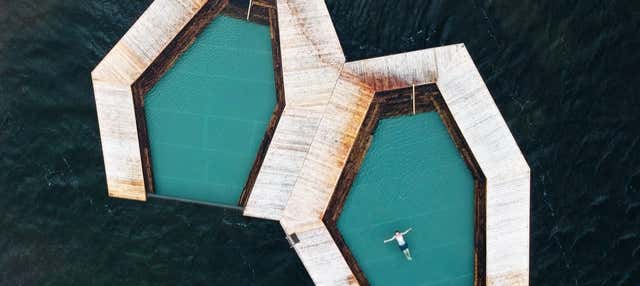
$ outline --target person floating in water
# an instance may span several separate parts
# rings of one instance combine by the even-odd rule
[[[405,256],[407,260],[411,261],[412,259],[409,248],[408,247],[408,243],[405,242],[404,236],[412,230],[412,228],[410,228],[403,232],[396,230],[394,235],[391,239],[384,240],[384,243],[387,243],[396,240],[400,249],[403,253]]]

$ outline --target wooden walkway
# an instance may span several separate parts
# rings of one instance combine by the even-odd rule
[[[286,104],[245,209],[244,215],[280,221],[287,235],[295,234],[300,240],[294,247],[315,283],[319,285],[355,285],[359,284],[324,224],[322,219],[375,92],[406,88],[415,85],[436,84],[453,119],[486,178],[486,257],[478,259],[482,273],[480,283],[491,285],[528,285],[529,249],[529,168],[466,48],[460,44],[346,63],[324,1],[280,0],[277,4]]]
[[[245,215],[276,220],[281,220],[288,199],[299,177],[303,165],[339,76],[341,68],[345,60],[342,50],[328,12],[323,1],[277,1],[277,7],[284,94],[286,104],[246,206]]]
[[[528,285],[529,265],[529,204],[530,172],[526,162],[464,45],[460,44],[347,63],[324,0],[277,0],[274,11],[270,1],[254,0],[257,4],[251,20],[266,22],[277,16],[276,28],[280,46],[274,52],[276,69],[281,77],[277,79],[278,94],[284,93],[281,114],[266,150],[246,199],[244,215],[280,221],[286,235],[298,238],[294,248],[316,285],[359,285],[368,283],[359,275],[354,275],[353,259],[342,252],[323,219],[355,144],[376,93],[430,84],[436,84],[449,114],[485,178],[480,206],[486,215],[481,227],[485,232],[485,241],[477,241],[483,249],[476,261],[478,285]],[[148,193],[153,192],[153,179],[144,112],[144,95],[192,42],[200,30],[227,5],[228,0],[156,0],[94,70],[92,76],[108,186],[110,196],[145,201]],[[243,8],[229,6],[228,10],[241,16]]]

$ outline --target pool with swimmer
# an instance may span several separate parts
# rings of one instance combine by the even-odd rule
[[[367,154],[347,198],[337,225],[345,241],[371,285],[473,285],[474,255],[474,179],[437,112],[429,112],[411,116],[406,116],[384,119],[380,121]],[[384,240],[393,236],[395,230],[404,231],[410,227],[414,229],[405,236],[413,257],[413,261],[406,260],[395,241],[385,244]]]

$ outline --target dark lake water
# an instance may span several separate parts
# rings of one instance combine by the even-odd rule
[[[235,211],[161,201],[146,204],[107,198],[100,142],[90,77],[91,70],[150,3],[150,1],[84,0],[0,0],[0,285],[223,285],[312,285],[296,255],[288,246],[278,223],[246,219]],[[328,0],[328,4],[348,59],[357,59],[462,42],[466,44],[532,169],[531,285],[640,285],[640,48],[640,1],[554,0],[460,0],[434,1],[400,0]]]

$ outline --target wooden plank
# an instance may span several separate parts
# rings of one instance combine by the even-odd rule
[[[144,183],[137,128],[133,100],[133,95],[130,87],[106,82],[93,81],[93,83],[101,140],[109,196],[138,200],[146,200],[146,193]]]
[[[410,87],[415,84],[417,86],[436,82],[437,76],[437,64],[435,57],[434,49],[422,50],[368,59],[345,63],[345,69],[357,75],[366,83],[374,88],[378,92],[389,90],[395,90]]]
[[[486,217],[486,276],[487,285],[528,285],[529,279],[529,214],[529,201],[530,175],[527,171],[508,180],[499,182],[492,180],[487,180]]]
[[[287,102],[262,164],[252,191],[244,211],[243,215],[276,220],[280,220],[291,192],[299,175],[301,168],[321,118],[321,112],[312,108],[291,108]]]
[[[330,96],[345,58],[327,8],[324,1],[282,0],[277,2],[279,21],[285,93],[287,104],[294,106],[301,105],[326,104]]]

